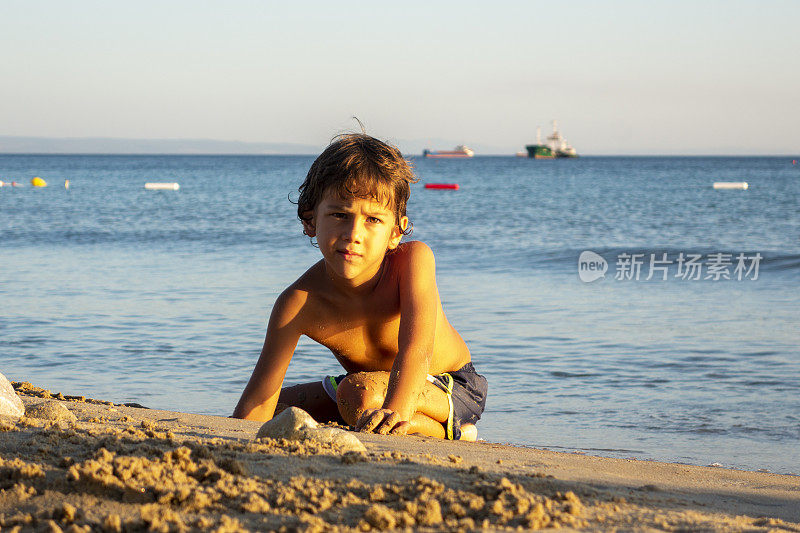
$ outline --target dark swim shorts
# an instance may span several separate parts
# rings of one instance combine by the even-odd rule
[[[458,370],[433,376],[428,374],[427,379],[446,393],[450,406],[448,419],[445,425],[446,438],[452,440],[460,440],[462,424],[476,424],[484,410],[485,406],[488,384],[485,377],[476,373],[472,363],[468,363]],[[343,374],[338,376],[326,376],[322,381],[322,385],[330,397],[336,402],[336,391],[340,382],[348,375]]]

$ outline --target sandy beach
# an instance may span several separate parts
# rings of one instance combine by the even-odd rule
[[[488,443],[449,442],[425,438],[356,434],[368,451],[343,453],[336,445],[310,441],[254,438],[262,423],[120,405],[44,390],[26,383],[14,383],[27,411],[21,419],[0,417],[0,528],[4,531],[199,531],[313,531],[397,529],[452,531],[559,528],[569,530],[607,530],[800,531],[800,477],[562,453]]]

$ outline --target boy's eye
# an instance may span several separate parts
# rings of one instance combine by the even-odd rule
[[[335,212],[330,215],[334,217],[335,218],[345,218],[347,215],[345,213],[339,212]]]
[[[376,217],[368,217],[368,221],[371,223],[373,223],[377,224],[382,223],[382,220]]]

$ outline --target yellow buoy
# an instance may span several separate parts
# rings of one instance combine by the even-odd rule
[[[31,179],[31,185],[35,187],[46,187],[47,183],[42,178],[38,177],[35,177]]]

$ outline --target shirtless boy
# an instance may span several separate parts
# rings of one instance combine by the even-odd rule
[[[313,163],[301,188],[297,211],[306,235],[316,239],[323,257],[277,298],[270,317],[264,345],[251,377],[232,416],[263,421],[272,419],[277,407],[298,406],[320,421],[341,421],[361,431],[388,434],[415,433],[442,438],[476,440],[475,424],[483,412],[487,387],[485,378],[474,371],[467,345],[445,317],[436,285],[434,254],[422,241],[400,242],[408,227],[406,207],[414,174],[397,149],[362,133],[339,136]],[[300,335],[305,335],[331,350],[347,374],[280,389]]]

